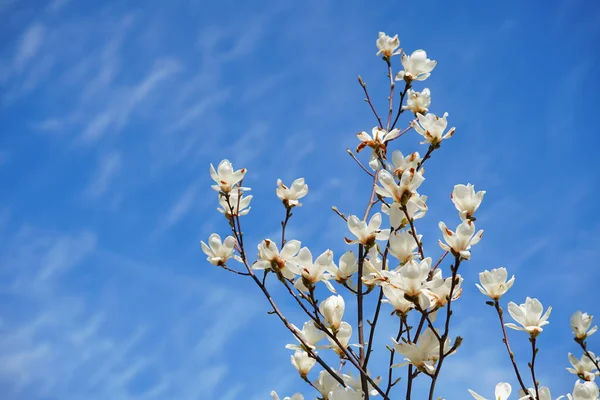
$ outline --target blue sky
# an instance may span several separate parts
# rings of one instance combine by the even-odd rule
[[[292,339],[273,316],[266,315],[267,304],[250,282],[209,266],[198,244],[213,232],[227,233],[208,175],[208,165],[226,158],[249,170],[245,183],[253,188],[252,213],[243,221],[250,249],[266,236],[276,238],[284,211],[275,196],[275,181],[305,176],[311,192],[291,223],[288,236],[302,241],[317,254],[330,247],[338,257],[344,250],[345,224],[329,210],[334,203],[345,213],[359,213],[368,199],[369,183],[344,150],[357,144],[355,133],[375,126],[355,77],[362,74],[378,107],[384,107],[386,92],[385,64],[375,56],[377,31],[399,34],[404,50],[424,49],[439,63],[424,86],[432,90],[432,113],[448,112],[456,133],[429,162],[421,191],[429,196],[429,213],[419,224],[427,254],[439,256],[437,221],[456,226],[458,219],[448,196],[455,183],[472,183],[487,193],[476,224],[486,232],[462,271],[465,279],[463,297],[457,306],[455,332],[466,337],[461,353],[447,360],[441,394],[449,400],[466,398],[467,387],[489,395],[498,380],[514,382],[492,311],[474,286],[478,272],[504,265],[518,277],[508,299],[521,303],[528,294],[555,308],[540,340],[539,379],[558,395],[570,390],[574,379],[565,372],[567,351],[578,352],[570,338],[569,317],[577,308],[600,316],[597,296],[600,220],[596,212],[600,192],[596,113],[600,98],[599,64],[600,8],[594,1],[503,2],[496,4],[481,1],[412,3],[352,1],[148,2],[23,1],[5,0],[0,1],[0,228],[0,392],[6,400],[266,399],[273,388],[286,395],[304,389],[283,346]],[[404,152],[426,151],[413,131],[395,144]],[[530,344],[523,334],[509,334],[521,362]],[[304,322],[280,290],[273,289],[294,322]],[[389,318],[381,324],[380,341],[388,338],[397,323]],[[372,363],[388,357],[382,347]],[[600,348],[598,337],[591,338],[592,348]]]

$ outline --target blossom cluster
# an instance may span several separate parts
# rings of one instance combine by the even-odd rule
[[[291,364],[301,378],[315,390],[318,400],[352,400],[380,396],[387,400],[400,379],[393,379],[396,368],[405,367],[408,393],[414,380],[423,379],[429,386],[429,399],[433,398],[445,359],[458,351],[463,339],[450,333],[453,302],[460,300],[464,279],[459,272],[464,264],[470,261],[474,247],[482,240],[483,230],[476,228],[476,216],[486,193],[469,183],[453,185],[450,198],[457,212],[456,225],[438,221],[439,254],[433,257],[426,254],[417,222],[428,213],[428,196],[422,193],[425,176],[424,163],[455,133],[455,128],[448,129],[447,111],[440,117],[431,112],[431,89],[416,91],[413,86],[428,79],[437,64],[423,49],[407,54],[400,47],[400,39],[380,32],[376,44],[378,52],[387,66],[390,79],[389,113],[387,122],[382,121],[371,102],[364,82],[359,79],[378,124],[370,130],[358,133],[357,153],[369,148],[368,168],[349,150],[350,155],[372,180],[371,193],[363,216],[342,213],[334,206],[334,210],[345,222],[348,231],[343,235],[346,248],[337,258],[331,248],[315,253],[298,240],[286,238],[286,227],[304,197],[308,195],[308,186],[303,178],[296,179],[288,186],[278,179],[274,190],[285,211],[280,239],[265,238],[256,245],[256,257],[245,248],[240,218],[250,213],[251,189],[241,185],[247,169],[235,170],[230,160],[222,160],[216,169],[210,164],[210,175],[214,182],[213,188],[218,194],[218,211],[226,217],[231,233],[223,239],[215,232],[201,246],[210,264],[252,279],[265,295],[271,308],[295,339],[288,346]],[[535,379],[536,339],[549,323],[552,307],[545,308],[537,298],[527,297],[522,305],[509,301],[506,307],[513,322],[505,322],[501,301],[516,282],[504,266],[481,272],[476,288],[491,300],[486,302],[495,309],[502,326],[501,335],[520,385],[518,399],[551,399],[550,390]],[[600,374],[597,357],[587,349],[586,339],[597,330],[588,314],[578,312],[573,315],[571,322],[575,340],[584,352],[579,358],[569,352],[567,372],[578,376],[573,392],[565,397],[577,400],[598,400],[598,387],[593,379]],[[391,353],[387,379],[371,375],[369,367],[370,356],[375,344],[372,340],[384,306],[399,325],[398,334],[382,345]],[[531,387],[526,384],[510,346],[505,327],[526,333],[532,345],[532,360],[528,365],[533,381]],[[297,326],[283,315],[269,291],[271,283],[280,285],[302,311],[303,319]],[[422,137],[420,144],[427,146],[424,152],[405,153],[391,149],[392,144],[412,130]],[[510,383],[502,382],[496,386],[494,399],[508,399],[512,391]],[[396,82],[404,83],[395,119],[392,110]],[[396,128],[398,118],[406,111],[413,113],[406,129]],[[366,297],[376,298],[372,319],[365,319]],[[331,365],[321,357],[324,352],[337,358],[340,366]],[[392,62],[398,58],[402,69],[394,74]],[[347,312],[347,298],[354,300],[352,308],[356,315]],[[302,400],[304,395],[297,393],[283,399]],[[481,395],[469,390],[474,399],[485,399]],[[272,399],[280,399],[277,393],[271,392]]]

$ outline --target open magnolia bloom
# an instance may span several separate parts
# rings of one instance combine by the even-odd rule
[[[576,375],[580,378],[589,381],[594,380],[596,376],[600,375],[600,371],[598,371],[594,363],[598,359],[593,352],[589,351],[588,350],[588,354],[584,353],[581,357],[581,359],[577,359],[573,354],[569,353],[568,356],[570,362],[573,368],[566,368],[568,372]]]
[[[404,110],[409,110],[416,114],[426,114],[431,103],[431,96],[430,91],[427,87],[420,92],[415,91],[411,89],[407,90],[407,104],[401,108]]]
[[[284,398],[283,400],[304,400],[303,394],[297,393],[289,397],[289,396]],[[280,398],[276,392],[274,391],[271,392],[272,400],[280,400]]]
[[[442,273],[441,269],[436,269],[430,281],[426,282],[425,286],[427,287],[426,293],[429,297],[431,303],[430,307],[433,309],[437,309],[446,305],[449,299],[452,286],[452,277],[442,278]],[[461,297],[462,291],[461,285],[463,280],[460,274],[456,274],[456,281],[452,294],[452,301],[456,300]]]
[[[407,231],[398,231],[391,234],[389,240],[389,253],[397,259],[402,265],[406,263],[418,256],[417,248],[417,244],[412,234]],[[417,235],[417,239],[421,242],[422,235]]]
[[[294,324],[290,324],[294,330],[304,341],[313,351],[316,348],[316,344],[323,339],[326,335],[326,333],[317,328],[314,324],[313,320],[304,323],[302,330],[299,330]],[[285,346],[287,349],[298,350],[305,350],[301,341],[297,338],[299,344],[288,344]]]
[[[553,400],[550,392],[549,388],[545,386],[541,386],[540,388],[539,386],[539,398],[536,397],[536,393],[535,388],[528,388],[528,390],[526,394],[523,390],[519,390],[519,400],[529,400],[531,397],[535,400]]]
[[[422,160],[418,152],[415,152],[405,156],[403,154],[400,150],[395,150],[392,154],[392,164],[390,170],[392,171],[393,175],[399,178],[401,177],[404,171],[411,169],[417,169],[419,165]]]
[[[283,202],[286,207],[298,207],[302,205],[298,200],[304,197],[308,192],[308,186],[305,182],[304,178],[297,178],[292,184],[290,188],[284,185],[280,179],[277,180],[277,186],[276,193],[279,199]]]
[[[486,192],[484,191],[475,192],[474,186],[470,184],[465,185],[461,184],[456,184],[451,194],[451,198],[456,208],[459,212],[459,215],[462,220],[472,219],[475,212],[479,207]]]
[[[507,281],[508,274],[506,268],[502,267],[503,268],[493,269],[490,271],[484,271],[479,274],[481,285],[476,284],[477,288],[481,291],[481,293],[489,297],[493,300],[499,300],[512,286],[515,279],[514,275]]]
[[[327,395],[327,400],[360,400],[364,399],[364,393],[359,389],[353,389],[349,387],[344,388],[340,386],[336,388]]]
[[[386,143],[396,138],[400,135],[400,129],[395,129],[388,131],[379,127],[373,127],[371,136],[367,132],[363,131],[357,134],[358,139],[362,142],[356,148],[357,153],[358,153],[368,146],[373,150],[370,158],[369,165],[374,170],[381,168],[379,158],[384,159],[387,151]]]
[[[368,252],[367,256],[364,261],[364,266],[362,280],[365,285],[370,289],[371,289],[376,285],[382,284],[386,279],[383,273],[388,270],[388,262],[386,259],[386,265],[383,264],[383,259],[379,257],[379,253],[376,246],[370,248]]]
[[[218,266],[224,266],[229,259],[232,258],[242,263],[241,257],[234,255],[235,249],[236,239],[231,236],[226,237],[222,243],[219,234],[214,233],[209,236],[208,245],[201,241],[201,246],[204,253],[208,256],[207,259],[211,264]]]
[[[423,182],[425,179],[423,176],[423,170],[418,171],[414,168],[410,168],[402,173],[399,184],[396,182],[392,174],[386,170],[380,170],[377,175],[382,186],[376,186],[375,189],[378,194],[384,197],[392,198],[395,203],[405,204],[412,196]]]
[[[291,361],[292,365],[296,368],[302,378],[306,378],[306,377],[316,362],[315,358],[310,357],[308,353],[302,350],[296,350],[294,354],[291,357]]]
[[[444,237],[445,243],[439,241],[439,244],[442,249],[449,251],[456,255],[460,255],[464,259],[469,260],[471,255],[469,251],[471,247],[479,242],[483,234],[483,230],[479,230],[475,235],[475,225],[471,220],[466,220],[461,223],[454,232],[448,229],[444,222],[439,222],[439,227]]]
[[[421,135],[424,137],[425,141],[420,143],[423,144],[428,143],[435,147],[439,145],[442,140],[452,137],[455,131],[454,127],[444,134],[447,126],[447,119],[448,113],[446,112],[441,118],[432,113],[429,113],[425,115],[421,114],[417,114],[417,123],[413,125],[414,129]]]
[[[398,202],[394,202],[390,205],[382,203],[381,211],[389,216],[390,224],[393,228],[397,229],[406,225],[410,222],[407,219],[401,204]],[[406,204],[407,214],[413,221],[422,218],[426,213],[428,208],[426,204],[427,196],[419,194],[415,192],[410,198]]]
[[[494,400],[507,400],[512,392],[512,388],[510,384],[505,382],[501,382],[496,385],[495,389]],[[469,393],[477,400],[487,400],[487,399],[468,388]]]
[[[287,279],[293,279],[299,271],[295,259],[295,257],[299,250],[301,245],[300,241],[294,240],[287,241],[281,251],[279,252],[276,244],[272,241],[268,239],[264,239],[258,246],[258,255],[259,259],[253,264],[252,268],[259,270],[271,270],[281,275]]]
[[[229,192],[228,197],[222,194],[219,195],[219,203],[222,208],[217,208],[218,211],[223,214],[229,219],[236,216],[243,216],[248,214],[250,210],[249,204],[252,199],[252,195],[244,197],[243,192],[237,188],[233,191]]]
[[[585,340],[589,336],[593,335],[597,330],[597,326],[595,326],[590,329],[593,320],[593,316],[587,314],[580,311],[577,311],[572,315],[571,320],[571,325],[575,338],[579,340]]]
[[[316,381],[313,381],[314,386],[324,399],[328,400],[329,393],[341,385],[330,373],[325,370],[321,370]]]
[[[337,355],[341,357],[345,357],[344,351],[348,347],[352,334],[352,328],[350,324],[344,321],[340,323],[339,327],[334,334],[336,338],[343,347],[343,349],[339,347],[331,337],[327,336],[327,340],[331,343],[330,349],[331,347]]]
[[[358,264],[357,259],[355,255],[352,251],[347,251],[340,257],[339,262],[339,267],[336,268],[334,264],[333,268],[329,270],[329,274],[327,279],[334,279],[339,283],[343,284],[350,280],[352,275],[357,272],[358,268]]]
[[[527,297],[525,303],[518,305],[513,302],[509,302],[508,307],[509,315],[522,326],[519,326],[513,323],[506,323],[505,326],[516,330],[522,330],[528,332],[532,337],[536,337],[544,330],[541,328],[549,323],[548,319],[553,308],[549,306],[545,313],[543,313],[543,306],[537,298],[531,298]]]
[[[233,187],[243,179],[246,172],[245,168],[235,171],[233,169],[231,162],[225,159],[220,162],[216,171],[212,164],[210,164],[210,174],[212,178],[217,184],[212,186],[211,187],[218,192],[228,193],[232,191]],[[239,189],[249,190],[248,188],[241,188]]]
[[[428,327],[419,337],[416,344],[411,342],[405,343],[397,343],[393,337],[392,339],[396,352],[405,356],[406,363],[396,364],[392,367],[399,367],[407,364],[411,364],[419,370],[432,374],[435,370],[435,364],[439,358],[440,352],[440,344],[434,332]],[[447,352],[450,348],[450,341],[448,338],[444,344],[444,352]]]
[[[428,58],[426,52],[423,50],[416,50],[409,56],[403,53],[401,60],[404,70],[398,72],[395,78],[396,81],[403,80],[409,83],[413,81],[413,80],[422,81],[429,77],[437,62]]]
[[[344,382],[353,389],[358,392],[362,393],[362,384],[359,376],[354,378],[353,373],[349,372],[342,375]],[[369,395],[373,396],[377,396],[378,394],[377,390],[373,388],[373,385],[368,381]],[[383,377],[379,376],[372,379],[378,386],[381,381]],[[371,371],[367,371],[367,374],[372,377]]]
[[[385,32],[380,32],[376,43],[378,49],[377,56],[382,55],[388,58],[394,55],[401,54],[401,50],[396,50],[400,45],[400,41],[397,34],[393,37],[388,36]]]
[[[337,331],[341,324],[345,309],[345,303],[343,297],[339,295],[334,295],[329,297],[324,301],[319,304],[319,310],[331,328],[335,331]]]
[[[336,293],[336,291],[328,280],[329,275],[325,274],[325,273],[336,269],[335,264],[333,262],[333,253],[330,249],[323,252],[313,263],[312,255],[309,249],[305,247],[301,249],[296,257],[296,261],[301,278],[297,279],[294,286],[300,290],[307,292],[309,287],[314,286],[317,282],[322,281],[332,293]]]
[[[409,311],[415,307],[415,304],[405,298],[405,292],[396,286],[385,282],[381,284],[383,291],[385,298],[386,299],[382,299],[382,303],[386,303],[391,304],[394,308],[395,312],[402,315],[406,315]]]
[[[599,389],[595,382],[591,381],[581,381],[577,380],[574,387],[572,394],[567,394],[566,397],[569,400],[598,400],[600,393]],[[560,396],[557,400],[564,398],[566,396]]]
[[[352,239],[344,238],[347,244],[354,244],[359,243],[364,245],[368,248],[372,247],[375,243],[376,240],[387,240],[389,237],[390,229],[379,229],[382,222],[382,218],[380,213],[375,213],[370,219],[368,224],[354,215],[349,216],[347,223],[348,228],[357,239]]]

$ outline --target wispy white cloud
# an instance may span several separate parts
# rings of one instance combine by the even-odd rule
[[[16,53],[13,62],[13,67],[18,71],[22,69],[39,51],[43,45],[46,32],[46,27],[40,23],[35,23],[30,26],[27,29],[20,38]]]
[[[169,229],[179,222],[190,210],[194,204],[198,190],[198,185],[195,183],[189,186],[170,208],[160,221],[156,230],[155,234],[161,233]]]
[[[101,157],[98,164],[97,169],[89,185],[85,191],[85,196],[92,198],[97,198],[106,193],[109,188],[111,183],[120,171],[122,167],[122,157],[119,152],[113,151]]]

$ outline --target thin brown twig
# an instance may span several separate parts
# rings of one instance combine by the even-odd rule
[[[393,346],[390,351],[390,355],[388,371],[388,382],[385,393],[387,396],[396,382],[392,382],[393,374],[393,369],[392,367],[394,363],[395,353],[395,349]],[[403,326],[406,324],[404,316],[400,318],[400,324],[397,336],[396,337],[396,342],[399,342],[401,337],[403,333]]]
[[[501,326],[503,337],[503,341],[506,347],[516,376],[520,386],[524,393],[529,393],[527,388],[524,383],[515,360],[514,354],[511,349],[508,339],[503,316],[503,311],[499,304],[498,300],[494,300],[494,307],[497,312]],[[530,400],[535,400],[530,396],[529,394]]]
[[[391,62],[389,57],[385,57],[384,60],[386,61],[388,69],[388,74],[390,82],[390,92],[388,100],[389,100],[389,109],[388,118],[386,126],[386,130],[389,131],[393,113],[393,100],[395,85],[394,79]]]
[[[363,81],[361,76],[359,74],[358,79],[358,81],[361,86],[362,87],[366,97],[365,100],[370,106],[372,111],[374,114],[378,122],[379,126],[379,127],[383,129],[383,124],[371,100],[367,90],[367,86],[365,82]]]
[[[444,353],[445,344],[449,336],[449,326],[452,313],[451,308],[452,301],[454,290],[458,281],[457,274],[461,261],[461,257],[456,255],[454,264],[451,268],[452,273],[451,277],[452,281],[448,298],[445,324],[444,331],[440,339],[440,354],[435,371],[432,378],[429,394],[429,400],[433,400],[436,385],[445,357],[450,353]]]
[[[530,340],[532,347],[532,360],[530,364],[529,363],[530,368],[535,391],[535,397],[536,399],[540,399],[539,392],[539,384],[536,378],[535,371],[535,363],[536,357],[538,350],[536,347],[536,338],[531,336]]]
[[[352,151],[348,148],[347,147],[347,152],[356,162],[361,168],[362,170],[372,177],[375,175],[371,172],[372,171],[367,170],[365,166],[361,163]]]
[[[410,89],[411,85],[410,83],[406,83],[405,86],[404,90],[401,92],[399,105],[398,106],[398,110],[394,121],[390,129],[394,129],[398,120],[400,116],[403,112],[404,111],[402,108],[407,91]]]

